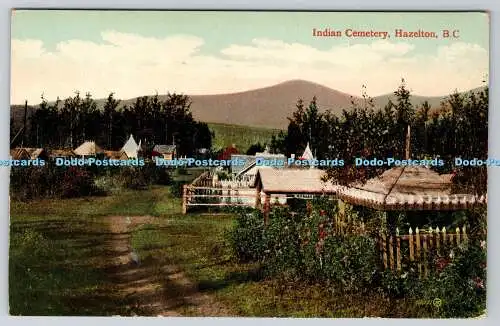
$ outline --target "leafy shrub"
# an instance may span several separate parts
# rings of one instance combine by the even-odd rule
[[[10,187],[10,192],[13,199],[20,200],[29,200],[38,198],[57,197],[71,197],[93,195],[99,191],[94,184],[92,173],[82,167],[61,167],[48,164],[42,167],[35,167],[11,168]]]
[[[262,214],[258,211],[252,211],[244,209],[241,209],[234,223],[234,227],[225,235],[233,249],[233,251],[235,256],[241,261],[254,261],[258,260],[263,256],[264,244],[263,238],[264,228],[264,220]]]
[[[62,196],[66,198],[70,198],[83,196],[87,196],[92,194],[94,189],[94,185],[93,176],[88,172],[84,169],[75,167],[69,167],[64,174],[61,186],[62,188]]]
[[[464,244],[454,250],[454,257],[446,267],[437,275],[430,277],[423,282],[421,297],[425,300],[429,300],[440,299],[442,303],[435,312],[439,317],[467,317],[476,316],[482,313],[486,308],[486,251],[479,243],[470,241],[468,244]]]
[[[266,272],[272,275],[284,275],[288,278],[297,278],[302,272],[304,267],[301,249],[301,240],[299,232],[303,228],[300,222],[301,214],[292,215],[286,208],[277,208],[272,211],[269,225],[265,228],[263,236],[264,245],[265,249],[263,258]]]
[[[418,278],[418,274],[411,272],[406,272],[401,273],[390,270],[387,270],[380,273],[380,284],[385,292],[391,297],[397,298],[410,297],[416,298],[421,296],[421,284]]]
[[[232,246],[240,259],[260,261],[267,275],[276,277],[285,282],[299,280],[330,285],[332,289],[340,288],[345,291],[360,291],[373,283],[377,275],[379,263],[379,253],[374,239],[364,235],[343,236],[335,233],[335,228],[332,215],[337,213],[337,207],[333,203],[320,201],[305,204],[305,211],[300,213],[292,213],[288,208],[276,207],[271,211],[269,223],[264,229],[263,216],[259,212],[242,214],[237,215],[235,226],[231,233]]]
[[[173,182],[172,180],[170,187],[170,191],[172,195],[173,196],[177,198],[181,198],[183,194],[183,185],[186,183],[182,181],[178,181],[174,180]]]
[[[374,239],[367,236],[355,235],[343,237],[329,237],[325,238],[323,247],[318,257],[321,273],[325,279],[338,285],[345,291],[361,291],[372,284],[378,271],[379,261],[379,254],[376,248],[376,243]]]
[[[138,168],[138,173],[142,175],[146,183],[149,184],[167,185],[171,184],[172,179],[170,174],[166,168],[159,167],[154,164],[147,164]]]
[[[139,167],[121,167],[121,170],[117,177],[119,182],[124,188],[133,189],[143,189],[150,185],[155,184],[167,185],[171,184],[172,180],[170,175],[167,169],[161,168],[153,164],[149,164]]]
[[[145,176],[138,168],[132,167],[123,167],[118,176],[118,179],[122,187],[130,189],[144,189],[148,184]]]
[[[117,183],[116,178],[108,175],[104,175],[102,176],[95,177],[94,183],[96,188],[98,189],[100,194],[107,194],[112,193],[119,190],[121,186]]]

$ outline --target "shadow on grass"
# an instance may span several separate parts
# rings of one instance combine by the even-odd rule
[[[202,292],[208,292],[217,291],[230,286],[240,284],[252,282],[258,282],[264,280],[264,273],[260,267],[257,267],[247,271],[243,271],[229,272],[225,278],[217,280],[201,280],[198,284],[198,290]]]

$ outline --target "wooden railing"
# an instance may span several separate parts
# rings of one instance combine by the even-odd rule
[[[436,259],[448,259],[454,248],[467,241],[468,237],[466,227],[457,228],[451,232],[447,231],[444,227],[440,229],[438,227],[422,231],[417,227],[414,232],[411,227],[407,235],[399,235],[399,229],[396,229],[396,234],[388,236],[383,232],[381,232],[379,243],[383,265],[387,269],[401,271],[405,267],[402,265],[415,265],[418,270],[418,274],[425,277],[429,275],[429,272],[440,267],[436,265]]]

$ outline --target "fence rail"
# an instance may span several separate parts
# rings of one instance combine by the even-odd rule
[[[182,207],[182,213],[186,214],[189,207],[200,207],[204,206],[209,207],[240,206],[255,207],[257,202],[257,190],[248,186],[249,183],[241,180],[229,181],[231,180],[218,180],[217,175],[211,171],[207,171],[196,178],[191,184],[183,186]],[[291,198],[284,195],[271,195],[271,203],[274,205],[282,205],[286,203],[286,199]]]
[[[379,241],[381,256],[383,264],[386,269],[401,271],[405,266],[414,265],[417,269],[420,276],[427,277],[432,270],[439,269],[439,265],[435,260],[449,257],[453,248],[469,240],[465,225],[461,228],[457,227],[454,231],[449,232],[444,228],[431,228],[424,232],[417,227],[414,232],[410,227],[408,234],[402,235],[399,234],[399,229],[396,229],[396,234],[387,236],[385,233],[381,233]]]
[[[195,184],[201,185],[202,186],[190,185],[184,185],[183,189],[182,206],[182,210],[183,214],[186,214],[189,207],[204,207],[202,206],[211,207],[223,207],[230,206],[241,207],[239,206],[255,207],[257,195],[255,188],[225,188],[209,185],[208,185],[206,180],[199,179]]]

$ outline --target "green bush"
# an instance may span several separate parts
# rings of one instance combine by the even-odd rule
[[[275,208],[272,212],[269,225],[265,229],[263,235],[263,244],[265,248],[264,254],[262,259],[267,273],[273,275],[281,275],[293,279],[298,277],[303,272],[304,264],[301,249],[301,244],[300,231],[302,228],[301,221],[302,215],[293,215],[285,208]]]
[[[30,200],[40,198],[65,198],[93,195],[99,193],[99,190],[94,183],[94,176],[89,170],[83,167],[62,167],[49,164],[39,167],[35,166],[18,168],[11,168],[10,185],[10,192],[13,199],[20,200]]]
[[[78,197],[92,195],[95,189],[94,185],[93,176],[92,174],[84,169],[75,167],[69,167],[65,172],[63,176],[62,185],[61,183],[62,191],[62,197],[69,198]]]
[[[240,259],[247,260],[260,261],[265,272],[269,276],[275,276],[284,281],[290,281],[321,282],[326,285],[330,285],[333,290],[339,288],[345,291],[360,291],[372,284],[376,278],[379,264],[379,256],[375,240],[367,236],[358,235],[346,237],[334,234],[334,227],[332,215],[336,213],[336,206],[330,202],[326,203],[319,200],[305,205],[305,212],[299,213],[292,213],[286,208],[275,207],[270,213],[269,224],[264,228],[264,219],[261,213],[248,214],[239,214],[231,234],[231,241],[236,254]]]
[[[264,231],[264,220],[262,214],[258,211],[254,211],[246,209],[240,209],[234,222],[234,227],[226,234],[226,238],[230,244],[234,255],[236,257],[241,261],[256,261],[261,259],[263,255],[264,247],[263,235]]]
[[[437,316],[446,318],[453,317],[470,317],[480,315],[486,308],[486,250],[478,243],[471,241],[467,244],[464,244],[454,250],[454,256],[446,267],[440,273],[429,278],[423,282],[421,297],[425,300],[433,300],[437,297],[442,303],[435,312]]]
[[[417,274],[413,272],[406,272],[401,273],[390,270],[386,270],[379,274],[379,278],[380,284],[385,292],[391,297],[396,298],[401,298],[405,297],[416,298],[421,297],[421,283],[419,279]]]
[[[120,184],[117,182],[116,177],[109,175],[104,175],[100,176],[96,176],[94,180],[94,185],[95,183],[96,188],[100,190],[100,194],[108,194],[112,193],[117,192],[120,190]]]
[[[152,184],[169,185],[173,182],[167,169],[161,168],[153,164],[149,164],[139,167],[120,167],[120,172],[117,176],[118,181],[124,188],[131,189],[143,189]]]
[[[325,238],[323,248],[318,256],[321,274],[327,281],[339,286],[341,290],[349,292],[354,291],[359,292],[369,287],[375,280],[378,272],[379,258],[375,240],[367,236],[355,235],[343,237],[329,237]]]
[[[152,184],[163,185],[170,185],[172,181],[171,176],[169,172],[166,168],[159,167],[154,164],[146,164],[146,165],[138,168],[138,172],[143,175],[146,183],[150,185]]]
[[[183,185],[187,183],[184,183],[186,182],[173,180],[171,183],[170,188],[171,195],[177,198],[181,198],[183,194]]]
[[[385,292],[392,297],[413,300],[417,305],[424,306],[430,317],[453,318],[479,316],[486,308],[486,251],[477,243],[470,242],[453,250],[453,257],[441,257],[438,270],[433,272],[426,278],[418,278],[418,273],[385,271],[382,275],[380,284]]]
[[[132,189],[144,189],[148,184],[145,176],[142,172],[141,174],[139,169],[135,167],[123,167],[117,177],[120,184],[123,188]]]

